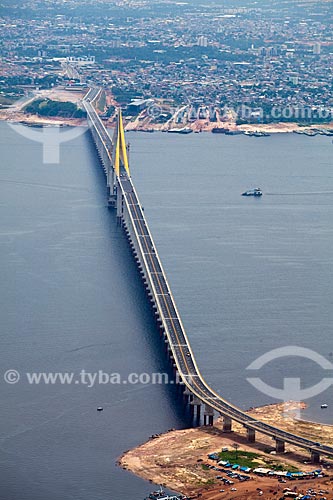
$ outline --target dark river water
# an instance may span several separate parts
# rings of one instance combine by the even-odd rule
[[[116,467],[115,462],[122,452],[146,440],[152,434],[189,425],[171,386],[147,384],[60,384],[28,384],[25,372],[60,372],[119,373],[125,380],[129,373],[165,372],[167,368],[161,352],[157,331],[126,241],[112,213],[107,210],[104,183],[88,133],[61,145],[61,164],[43,164],[41,144],[26,139],[1,122],[0,223],[1,258],[0,415],[0,500],[142,500],[153,486]],[[313,360],[290,356],[273,360],[256,373],[245,368],[259,356],[277,347],[295,346],[308,348],[332,362],[333,290],[333,203],[332,142],[330,138],[281,135],[258,139],[243,136],[227,137],[201,133],[184,137],[167,134],[130,134],[132,174],[179,309],[201,371],[213,388],[243,408],[277,401],[272,395],[261,393],[245,379],[258,375],[266,384],[282,389],[285,377],[300,378],[301,388],[308,388],[333,374],[333,370],[322,368]],[[333,396],[331,388],[308,400],[304,417],[332,423]],[[240,192],[259,185],[265,193],[261,199],[242,198]],[[4,383],[3,374],[12,368],[22,374],[17,384]],[[326,411],[319,408],[323,401],[330,406]],[[103,413],[95,410],[103,405]]]

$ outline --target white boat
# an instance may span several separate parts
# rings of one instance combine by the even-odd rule
[[[182,127],[184,128],[173,128],[168,130],[168,133],[188,134],[192,133],[193,132],[191,128],[187,127]]]
[[[151,493],[145,500],[187,500],[185,499],[187,498],[182,495],[170,495],[166,493],[165,492],[162,488],[161,486],[160,489]]]
[[[263,194],[260,188],[254,188],[256,189],[246,191],[242,193],[242,196],[250,196],[259,197]]]

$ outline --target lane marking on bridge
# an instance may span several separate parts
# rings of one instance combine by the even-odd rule
[[[298,446],[315,450],[322,453],[333,454],[332,449],[328,446],[317,447],[315,442],[300,437],[269,425],[265,424],[259,420],[251,418],[241,410],[225,400],[211,388],[207,385],[201,375],[185,373],[180,369],[180,374],[185,380],[188,378],[200,378],[200,386],[193,379],[193,385],[189,384],[189,389],[194,395],[207,401],[212,401],[212,406],[218,411],[231,414],[230,417],[242,423],[250,424],[259,428],[259,431],[286,441],[292,442]],[[178,345],[183,361],[177,355],[177,359],[180,367],[185,366],[188,372],[190,371],[182,347],[185,346],[190,349],[190,346],[178,314],[176,318],[170,317],[171,325],[167,326],[169,341],[174,337],[179,341],[178,333],[180,333],[188,343]],[[120,182],[121,189],[129,207],[131,217],[133,221],[133,211],[135,211],[138,224],[134,224],[133,228],[138,236],[137,226],[147,228],[148,234],[140,235],[143,240],[146,247],[148,247],[148,243],[152,238],[149,232],[141,207],[139,203],[129,203],[126,190],[121,183],[122,178],[118,178]],[[97,114],[93,106],[89,103],[89,117],[110,160],[112,166],[112,159],[106,144],[112,142]],[[155,260],[161,265],[157,254],[153,260],[150,253],[146,253],[151,256],[146,259],[144,251],[143,254],[147,272],[150,276],[155,275],[160,286],[161,286],[160,276],[162,276],[162,282],[166,285],[167,281],[163,271],[156,271]],[[160,294],[163,300],[157,299],[161,308],[163,303],[169,312],[168,303],[165,298],[168,294]],[[174,308],[175,306],[173,298],[170,292],[171,304]],[[193,358],[192,363],[199,374],[200,373]],[[176,319],[179,324],[176,329],[173,319]],[[138,200],[133,186],[132,194]],[[139,216],[135,206],[139,206],[140,216]],[[149,261],[154,271],[150,271]],[[154,282],[152,282],[153,290],[156,290]],[[210,394],[216,394],[216,396],[207,396]],[[107,135],[107,141],[103,140]],[[199,391],[199,396],[195,393]],[[180,326],[181,332],[178,331]]]
[[[203,396],[207,399],[207,394],[211,393],[211,391],[202,380],[203,387],[200,387],[196,382],[195,384],[201,397]],[[178,317],[173,317],[169,316],[174,334],[179,341],[178,331],[176,330],[173,320],[177,320],[179,324],[181,324]],[[183,349],[181,349],[181,353],[183,360],[183,362],[188,372],[190,371],[189,368],[186,357],[184,355]],[[159,285],[161,289],[161,283],[158,277],[158,275],[162,276],[165,284],[166,281],[163,272],[156,273]],[[164,304],[168,311],[169,311],[168,303],[164,300]],[[197,378],[202,378],[198,375],[189,375],[190,378],[196,377]],[[155,270],[155,265],[150,256],[150,260],[153,267]],[[219,397],[214,396],[208,400],[218,399]],[[145,237],[144,242],[147,248],[147,242]],[[139,224],[140,228],[142,229],[142,225],[140,221]],[[137,213],[135,206],[133,210]],[[163,317],[164,319],[168,319],[164,316]],[[183,370],[181,375],[184,375]],[[145,220],[144,225],[146,228]],[[188,345],[185,346],[189,349]],[[149,269],[147,271],[151,273]],[[227,403],[222,403],[227,405]],[[193,392],[193,386],[192,389]],[[183,336],[183,331],[182,334]]]
[[[157,274],[154,260],[153,260],[150,255],[150,261],[152,266],[155,271],[160,289],[164,289],[161,285],[161,280],[160,282],[159,276],[163,277],[164,284],[166,285],[166,280],[164,276],[163,272],[161,272]],[[179,338],[178,333],[173,321],[175,319],[180,323],[178,317],[174,318],[170,316],[171,323],[174,334],[179,342]],[[190,371],[187,361],[186,357],[182,348],[180,349],[183,360],[183,362],[188,372]],[[164,299],[163,301],[166,308],[169,313],[170,313],[168,302]],[[138,218],[138,215],[137,210],[135,206],[133,206],[135,213],[135,214]],[[146,238],[143,239],[147,249],[148,244],[147,243]],[[142,231],[142,225],[141,221],[139,221],[139,225]],[[128,195],[132,199],[132,193]],[[146,272],[150,273],[149,268]],[[144,225],[146,228],[146,224],[144,220]],[[200,393],[200,387],[198,386],[197,386],[199,390]],[[153,287],[155,288],[154,284],[153,282]],[[166,324],[167,328],[169,327]],[[168,319],[166,318],[164,317],[164,319]],[[187,348],[189,349],[188,345]]]
[[[197,378],[202,382],[202,386],[199,385],[193,380],[195,386],[199,394],[195,394],[196,396],[209,401],[213,401],[215,399],[215,406],[217,406],[216,410],[218,411],[222,409],[225,411],[224,405],[232,408],[232,406],[225,402],[216,401],[216,399],[223,399],[218,395],[207,399],[207,394],[211,394],[212,390],[208,387],[206,385],[199,375],[188,375],[190,379]],[[179,343],[179,333],[176,328],[174,323],[174,319],[178,321],[179,325],[181,325],[178,317],[174,318],[170,316],[170,319],[173,332]],[[183,348],[180,348],[181,355],[183,359],[182,363],[179,359],[180,367],[183,363],[188,373],[190,370],[187,362],[187,358],[185,357]],[[160,288],[162,289],[161,282],[158,276],[162,276],[164,282],[166,285],[166,280],[163,272],[156,273],[158,282]],[[146,221],[144,220],[143,225],[140,220],[138,223],[142,231],[142,226],[146,227]],[[150,262],[152,266],[156,272],[155,263],[150,256]],[[163,301],[166,308],[170,313],[168,304],[164,299]],[[136,216],[138,215],[136,208],[133,204],[133,206]],[[147,249],[148,245],[145,237],[144,242]],[[181,375],[184,376],[183,370],[180,371]],[[152,274],[148,267],[147,272]],[[183,330],[180,334],[184,335]],[[187,349],[190,349],[187,343]],[[193,393],[194,387],[191,387]],[[239,409],[238,412],[243,413]],[[163,316],[162,314],[163,319],[167,319]],[[242,416],[243,420],[246,419]],[[235,409],[236,413],[237,411],[236,407]],[[130,196],[132,197],[132,193]],[[153,286],[155,288],[154,283]],[[173,306],[173,300],[172,303]],[[168,326],[167,329],[168,332]]]

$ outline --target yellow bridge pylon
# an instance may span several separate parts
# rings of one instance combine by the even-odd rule
[[[121,167],[122,165],[130,178],[130,172],[126,145],[124,128],[123,125],[122,113],[120,108],[118,108],[117,122],[114,134],[113,140],[114,148],[115,148],[114,153],[114,167],[116,175],[119,176]]]

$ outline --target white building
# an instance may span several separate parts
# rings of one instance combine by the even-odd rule
[[[289,77],[289,81],[291,81],[294,85],[298,85],[299,81],[299,77],[297,76],[291,76]]]
[[[313,54],[318,55],[321,53],[321,44],[320,42],[316,42],[315,44],[314,42],[313,49]]]
[[[78,66],[91,65],[95,63],[95,56],[85,56],[79,57],[70,56],[66,57],[66,62],[74,64]]]
[[[199,36],[197,40],[197,45],[201,47],[207,47],[208,45],[208,40],[206,36]]]

